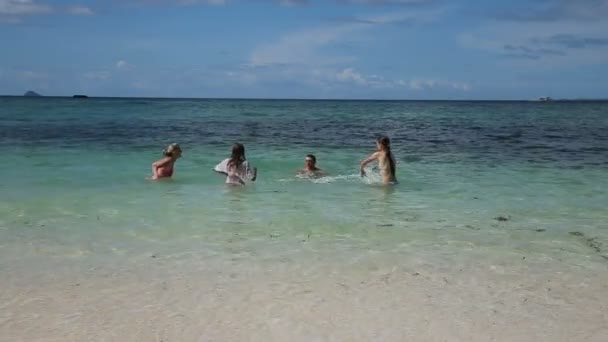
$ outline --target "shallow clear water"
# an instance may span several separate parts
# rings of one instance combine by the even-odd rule
[[[552,103],[506,102],[418,102],[96,99],[85,100],[1,98],[0,103],[0,140],[6,166],[0,169],[3,197],[0,217],[4,230],[43,223],[46,231],[70,228],[74,234],[85,236],[95,227],[104,227],[120,235],[126,230],[163,237],[185,236],[216,228],[220,232],[227,227],[251,226],[244,229],[247,234],[276,231],[286,234],[313,232],[317,234],[357,234],[358,230],[382,228],[392,232],[444,228],[459,237],[458,228],[469,227],[474,230],[504,231],[516,228],[534,230],[545,229],[547,233],[563,233],[586,229],[603,236],[608,204],[606,173],[608,169],[608,102]],[[389,189],[357,178],[357,163],[374,149],[374,137],[386,133],[393,139],[393,149],[398,161],[399,186]],[[246,144],[248,157],[260,170],[259,182],[246,189],[227,189],[210,169],[229,153],[230,145],[236,141]],[[150,173],[150,163],[161,156],[159,152],[168,142],[180,142],[185,156],[177,162],[175,179],[155,183],[144,180]],[[331,176],[313,181],[293,177],[307,153],[313,153]],[[500,215],[511,217],[507,222],[493,220]]]
[[[608,256],[608,102],[416,102],[213,100],[0,98],[0,148],[4,161],[0,171],[0,269],[10,273],[16,285],[36,275],[42,277],[78,260],[83,266],[121,269],[122,262],[144,265],[150,256],[173,255],[181,264],[201,260],[182,256],[193,253],[219,265],[239,257],[254,263],[286,258],[293,269],[309,274],[329,263],[354,266],[365,255],[401,260],[419,260],[445,266],[489,260],[498,262],[528,256],[565,260],[566,264],[605,272]],[[374,149],[374,138],[380,134],[389,134],[398,163],[399,186],[385,187],[357,176],[357,163]],[[259,170],[259,181],[244,188],[227,188],[211,168],[228,155],[232,142],[245,143],[248,158]],[[159,157],[164,145],[178,141],[184,150],[172,180],[149,182],[150,164]],[[294,177],[308,153],[314,153],[328,177],[313,180]]]

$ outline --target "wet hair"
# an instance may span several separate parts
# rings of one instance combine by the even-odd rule
[[[314,165],[315,163],[316,165],[316,157],[314,155],[310,154],[309,154],[305,156],[307,157],[305,158],[308,158],[312,160]]]
[[[182,152],[180,145],[176,143],[173,143],[169,145],[163,150],[163,155],[168,157],[172,157],[175,152],[178,151]]]
[[[382,146],[387,155],[391,172],[394,178],[395,175],[396,177],[395,163],[391,150],[390,142],[390,138],[387,136],[382,136],[377,139],[377,143]]]
[[[244,145],[239,143],[236,143],[232,146],[232,150],[230,159],[227,164],[227,166],[233,166],[238,168],[246,159],[245,154],[245,149]]]

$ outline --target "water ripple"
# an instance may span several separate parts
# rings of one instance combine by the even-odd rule
[[[422,158],[450,154],[476,161],[494,162],[507,159],[538,163],[564,163],[568,166],[607,165],[608,158],[608,102],[565,102],[554,105],[525,102],[415,102],[345,101],[179,100],[103,99],[74,102],[67,99],[49,99],[30,101],[19,98],[3,98],[0,110],[0,140],[3,146],[12,145],[34,146],[39,145],[139,148],[158,145],[158,136],[164,141],[178,141],[182,144],[208,146],[241,141],[274,149],[293,145],[326,148],[369,148],[375,137],[381,134],[388,134],[393,138],[395,151],[404,154],[414,153]]]

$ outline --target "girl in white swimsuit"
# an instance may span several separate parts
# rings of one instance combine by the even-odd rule
[[[245,185],[247,181],[255,181],[257,177],[257,168],[251,166],[251,164],[246,160],[245,153],[245,146],[239,143],[235,143],[232,148],[231,157],[224,160],[217,165],[213,170],[217,172],[226,175],[226,184],[235,185]]]

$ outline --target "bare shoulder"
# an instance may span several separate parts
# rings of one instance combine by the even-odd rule
[[[153,163],[153,165],[157,166],[161,166],[167,164],[172,159],[169,157],[164,157]]]
[[[375,151],[377,152],[373,152],[368,158],[370,160],[376,159],[380,158],[382,154],[381,151]]]

